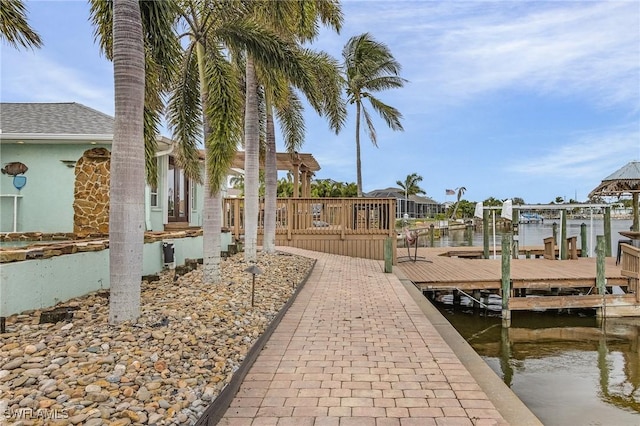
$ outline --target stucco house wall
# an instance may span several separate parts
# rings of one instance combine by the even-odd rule
[[[27,179],[27,185],[19,192],[13,185],[13,177],[6,174],[0,176],[0,232],[12,232],[14,219],[14,194],[21,194],[17,201],[16,232],[74,232],[74,203],[75,164],[88,149],[102,147],[111,151],[112,133],[114,118],[78,103],[0,103],[0,168],[10,162],[21,162],[29,168],[24,175]],[[168,169],[173,141],[160,136],[157,153],[158,169],[158,188],[145,187],[145,221],[147,230],[162,231],[168,222]],[[190,181],[189,226],[202,226],[203,186]]]
[[[18,161],[28,166],[26,186],[19,192],[13,185],[13,177],[5,174],[0,175],[0,194],[22,194],[18,200],[17,231],[26,232],[73,232],[73,208],[75,175],[74,171],[75,163],[87,149],[98,147],[111,148],[108,144],[97,145],[85,144],[71,144],[61,141],[55,144],[33,143],[9,143],[3,140],[0,146],[0,156],[2,163]],[[0,202],[0,232],[11,232],[13,225],[13,197],[1,197]]]

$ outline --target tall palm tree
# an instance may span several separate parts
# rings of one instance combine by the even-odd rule
[[[115,117],[110,176],[110,227],[109,231],[110,247],[110,282],[111,288],[109,322],[113,324],[137,319],[140,309],[140,280],[143,260],[145,157],[153,159],[162,103],[162,91],[166,89],[173,68],[172,58],[176,51],[177,43],[171,26],[174,10],[172,1],[156,2],[140,2],[136,0],[118,0],[111,2],[91,0],[91,13],[95,28],[95,34],[104,53],[114,64]],[[150,183],[156,182],[155,161],[147,160],[155,166],[146,168]]]
[[[3,0],[0,9],[0,38],[14,47],[36,48],[41,47],[42,41],[37,33],[29,26],[26,15],[26,8],[22,0]]]
[[[265,210],[263,244],[263,252],[275,252],[275,234],[276,184],[277,178],[275,129],[274,116],[278,118],[286,149],[290,154],[299,151],[303,143],[305,131],[302,105],[293,87],[287,80],[285,76],[279,75],[262,78],[266,105],[266,138],[265,169],[266,177]],[[337,62],[323,52],[315,52],[303,49],[301,57],[308,79],[312,82],[311,86],[300,87],[302,93],[319,115],[327,117],[331,128],[338,133],[342,127],[346,114],[346,109],[340,95],[341,83]]]
[[[141,15],[138,0],[114,0],[113,9],[113,51],[115,106],[115,118],[111,160],[109,229],[110,251],[110,288],[109,322],[113,324],[137,319],[140,311],[140,278],[142,274],[142,252],[144,229],[144,154],[143,131],[145,80],[144,46]]]
[[[376,131],[370,114],[363,104],[364,99],[368,99],[371,106],[385,121],[390,128],[395,131],[400,131],[404,130],[401,123],[402,115],[397,109],[384,103],[373,95],[377,92],[388,89],[403,87],[406,80],[399,76],[401,66],[395,59],[389,49],[385,44],[375,41],[367,32],[361,35],[352,37],[345,46],[342,53],[344,62],[343,69],[348,101],[356,106],[356,131],[355,135],[356,149],[357,191],[358,197],[362,197],[362,183],[360,129],[361,115],[364,115],[367,132],[373,145],[377,147]]]
[[[458,187],[460,188],[456,188],[457,192],[457,199],[451,216],[451,220],[456,218],[457,211],[461,200],[462,195],[465,193],[466,189],[465,187]]]
[[[179,155],[185,165],[194,163],[197,140],[203,140],[205,147],[205,209],[203,213],[204,247],[204,281],[215,282],[220,280],[220,232],[222,221],[220,191],[242,138],[242,100],[240,87],[238,83],[241,79],[236,66],[245,56],[268,67],[283,63],[292,55],[291,45],[280,40],[272,30],[268,30],[251,16],[250,2],[230,0],[225,2],[186,2],[181,17],[189,40],[185,44],[182,71],[169,105],[169,122],[179,146]],[[250,186],[245,180],[245,193]],[[200,133],[201,124],[205,134]]]
[[[222,214],[221,191],[242,135],[242,99],[236,70],[227,57],[228,39],[234,39],[235,32],[242,33],[243,11],[240,2],[217,3],[195,2],[185,2],[181,12],[181,19],[186,32],[180,36],[186,39],[179,75],[169,102],[169,125],[178,144],[178,160],[188,176],[197,180],[201,178],[197,150],[198,141],[203,141],[205,149],[205,164],[203,226],[203,280],[209,284],[221,281],[220,262]]]
[[[298,49],[299,60],[303,63],[303,76],[293,75],[281,67],[271,68],[257,67],[257,77],[264,96],[266,118],[265,177],[266,182],[263,245],[263,252],[275,252],[276,205],[277,185],[276,150],[274,116],[278,118],[288,151],[292,153],[302,145],[304,134],[304,120],[302,114],[302,105],[293,88],[300,89],[311,105],[319,114],[327,116],[334,131],[338,132],[342,126],[346,115],[344,105],[340,98],[340,79],[336,62],[326,54],[313,52],[305,49]],[[318,20],[338,31],[342,23],[342,16],[338,2],[331,0],[310,0],[299,2],[258,2],[255,11],[256,17],[270,27],[282,38],[294,44],[310,41],[318,34]],[[246,224],[254,220],[253,207],[257,208],[257,199],[249,200],[245,196],[247,219]],[[245,257],[254,258],[255,244],[245,244]],[[244,237],[252,239],[254,226],[252,224]],[[253,182],[255,171],[251,171],[249,181]],[[253,151],[245,150],[246,155],[255,155]],[[254,120],[248,114],[245,120]],[[248,140],[253,143],[255,136]]]

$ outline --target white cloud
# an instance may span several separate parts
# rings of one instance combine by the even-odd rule
[[[349,22],[359,29],[372,31],[374,37],[390,45],[394,54],[405,66],[404,75],[411,80],[410,90],[404,90],[403,96],[413,97],[422,94],[423,103],[459,102],[491,92],[515,88],[545,95],[578,97],[601,107],[629,105],[636,110],[640,108],[640,13],[637,1],[593,2],[422,2],[345,2]]]
[[[114,108],[113,104],[112,75],[106,67],[101,70],[111,82],[105,85],[98,74],[71,62],[67,65],[51,60],[44,54],[35,55],[30,52],[17,52],[7,49],[3,54],[2,79],[2,102],[78,102],[108,114],[113,114]]]
[[[640,132],[638,125],[578,135],[568,144],[550,147],[545,154],[537,158],[532,158],[512,165],[508,169],[514,172],[538,177],[545,176],[550,178],[565,177],[575,180],[586,179],[590,180],[595,176],[606,176],[633,159],[640,153]]]

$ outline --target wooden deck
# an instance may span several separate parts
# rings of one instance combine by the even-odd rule
[[[598,308],[605,304],[616,305],[636,305],[636,294],[612,295],[598,295],[596,288],[596,258],[580,258],[576,260],[518,259],[511,259],[511,272],[512,290],[509,300],[509,310],[541,308],[549,309],[570,308]],[[478,290],[489,290],[498,294],[501,287],[501,259],[474,259],[443,256],[444,252],[457,249],[452,248],[418,248],[418,261],[402,261],[396,266],[406,278],[410,280],[423,291],[442,291],[461,290],[467,292]],[[619,286],[629,293],[634,289],[629,288],[629,279],[621,275],[621,267],[616,265],[615,258],[605,258],[605,274],[607,281],[607,287]],[[560,289],[579,289],[583,290],[584,296],[573,296],[554,295]],[[550,294],[543,297],[518,297],[544,292]],[[399,257],[406,253],[399,248]]]
[[[501,289],[501,259],[472,259],[443,256],[440,254],[457,248],[418,248],[418,256],[426,258],[423,260],[399,262],[397,266],[406,277],[422,289],[449,289],[456,288],[464,290],[483,289]],[[595,286],[596,272],[596,258],[581,258],[576,260],[511,259],[511,277],[514,288],[539,289],[543,290],[561,287],[588,287]],[[615,258],[607,258],[605,267],[608,286],[628,286],[628,278],[621,276],[621,267],[615,264]],[[401,256],[406,253],[399,249],[397,254]]]

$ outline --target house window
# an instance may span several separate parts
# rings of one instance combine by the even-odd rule
[[[150,189],[150,206],[153,207],[158,207],[158,188],[157,183],[156,185],[152,185]]]
[[[158,208],[159,206],[159,200],[158,193],[159,191],[158,187],[158,183],[154,184],[156,185],[151,185],[150,188],[150,206],[153,208]],[[157,179],[159,182],[160,178],[161,163],[159,158],[156,159],[157,175]]]

